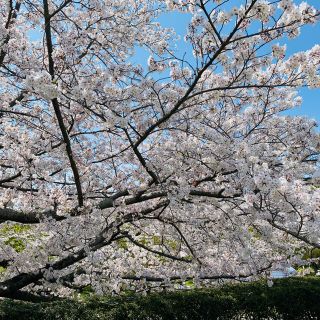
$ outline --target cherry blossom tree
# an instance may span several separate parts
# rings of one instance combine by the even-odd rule
[[[130,289],[138,291],[185,284],[190,279],[196,285],[209,285],[218,279],[252,279],[268,273],[271,266],[278,262],[299,263],[301,257],[296,249],[302,246],[320,248],[320,211],[319,166],[320,138],[315,121],[302,117],[287,116],[283,112],[302,104],[297,92],[300,87],[320,88],[320,45],[287,57],[285,41],[298,36],[302,25],[317,23],[320,11],[306,3],[289,0],[213,0],[117,0],[1,0],[0,13],[0,122],[0,190],[0,296],[27,299],[39,295],[68,296],[89,285],[99,294]],[[178,55],[174,30],[162,27],[156,20],[166,11],[178,11],[191,19],[184,39],[192,51],[185,56]],[[133,62],[138,49],[149,52],[150,58],[140,65]]]

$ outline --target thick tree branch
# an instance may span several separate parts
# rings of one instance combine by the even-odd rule
[[[50,210],[42,212],[37,212],[23,213],[25,212],[9,209],[0,209],[0,220],[7,221],[11,221],[23,223],[40,223],[45,217],[49,217],[59,221],[67,218],[67,216],[57,216],[54,212]],[[107,198],[101,201],[97,206],[100,210],[111,208],[116,206],[114,202],[118,197],[127,196],[124,200],[125,205],[130,205],[143,202],[154,199],[163,198],[168,196],[168,191],[156,191],[140,195],[129,196],[128,190],[119,193],[114,197]],[[205,197],[209,198],[226,199],[235,198],[241,196],[241,192],[232,196],[224,196],[223,193],[224,189],[216,191],[207,191],[199,189],[191,189],[189,195],[192,196]]]
[[[21,5],[20,1],[17,1],[15,6],[13,9],[12,2],[11,0],[10,3],[10,9],[8,14],[8,18],[5,27],[5,29],[9,29],[10,25],[11,25],[13,20],[16,19],[17,15],[18,11],[19,12]],[[4,62],[5,57],[7,54],[7,52],[1,49],[0,52],[0,67],[2,67]],[[7,35],[2,45],[5,45],[9,43],[10,37],[11,36]]]
[[[16,292],[30,284],[40,280],[45,276],[45,273],[49,267],[53,270],[61,270],[71,266],[76,263],[84,259],[88,256],[88,252],[93,252],[98,250],[105,246],[106,246],[113,242],[120,233],[120,226],[131,221],[138,215],[142,216],[146,215],[167,205],[169,201],[163,201],[152,207],[143,210],[137,213],[130,213],[125,215],[120,222],[118,221],[113,222],[105,227],[103,231],[101,231],[89,245],[87,250],[83,248],[72,254],[56,262],[47,265],[43,268],[33,272],[19,274],[11,278],[0,283],[0,297],[12,297]]]
[[[59,216],[52,210],[37,213],[37,212],[26,213],[21,211],[14,210],[9,208],[0,208],[0,221],[8,221],[21,223],[26,224],[34,224],[39,223],[45,218],[52,218],[58,221],[64,219],[64,217]]]
[[[73,174],[76,186],[79,206],[82,207],[84,203],[84,199],[82,189],[79,172],[73,154],[70,140],[63,118],[59,105],[57,98],[52,99],[52,103],[64,141],[66,145],[66,149],[70,164]],[[52,58],[53,48],[51,30],[51,24],[48,4],[48,0],[43,0],[44,7],[45,29],[46,40],[48,55],[49,69],[49,73],[54,81],[55,74],[53,56]]]

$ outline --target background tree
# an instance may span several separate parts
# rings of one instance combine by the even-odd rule
[[[285,260],[292,263],[300,260],[294,249],[302,244],[320,249],[320,190],[314,187],[320,144],[315,122],[306,118],[285,116],[281,113],[302,103],[295,89],[306,86],[319,88],[320,45],[286,58],[286,47],[279,45],[277,41],[298,36],[301,25],[317,22],[319,11],[304,2],[298,5],[289,0],[273,1],[256,0],[248,1],[234,1],[170,0],[162,1],[42,0],[22,1],[2,0],[0,12],[1,25],[0,78],[1,111],[0,164],[1,273],[0,296],[27,299],[33,294],[50,292],[56,295],[70,295],[73,291],[90,284],[97,294],[127,288],[139,290],[189,279],[205,284],[217,279],[234,279],[254,277],[267,271],[274,262]],[[179,10],[193,15],[185,38],[193,49],[193,57],[188,60],[177,56],[174,49],[175,36],[172,30],[163,28],[156,22],[158,15],[167,10]],[[139,47],[149,50],[148,68],[132,63],[135,50]]]

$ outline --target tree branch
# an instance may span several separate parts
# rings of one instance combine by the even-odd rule
[[[73,1],[71,0],[66,0],[62,5],[53,12],[51,13],[49,17],[50,19],[58,13],[70,3]]]
[[[79,172],[74,158],[68,133],[64,123],[63,117],[59,105],[58,98],[52,99],[52,103],[64,141],[66,145],[66,149],[69,160],[72,170],[76,186],[79,206],[82,207],[84,203],[84,199],[81,184]],[[54,67],[54,63],[52,55],[53,51],[52,37],[51,34],[51,24],[48,4],[48,0],[43,0],[44,7],[45,29],[46,40],[48,53],[49,71],[53,81],[55,74]]]

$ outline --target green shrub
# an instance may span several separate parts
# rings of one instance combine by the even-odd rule
[[[93,320],[97,319],[104,320],[186,320],[216,319],[223,320],[232,319],[236,320],[245,319],[259,320],[270,319],[292,320],[315,319],[320,319],[320,279],[313,277],[279,279],[274,281],[274,285],[270,288],[263,281],[257,282],[227,285],[220,288],[198,289],[165,293],[154,293],[146,296],[136,295],[129,295],[117,297],[91,297],[83,301],[69,300],[41,303],[35,303],[19,302],[7,299],[0,302],[0,320]]]

